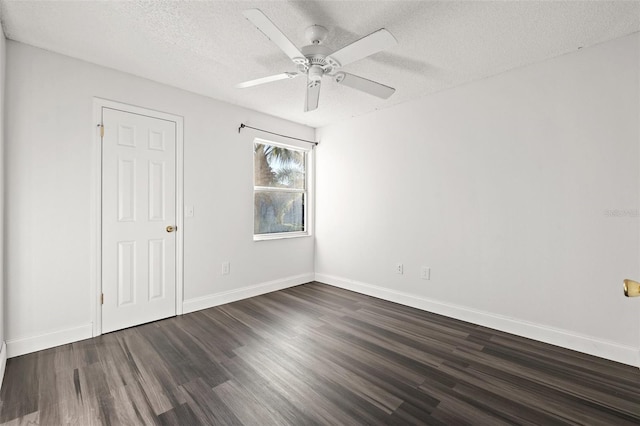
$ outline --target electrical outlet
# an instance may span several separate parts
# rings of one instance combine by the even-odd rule
[[[399,274],[403,274],[403,265],[402,263],[398,263],[397,265],[396,263],[396,273]]]
[[[222,263],[222,273],[223,275],[227,275],[230,274],[230,262],[226,261]]]
[[[425,266],[422,266],[420,272],[420,278],[426,280],[430,280],[430,268]]]

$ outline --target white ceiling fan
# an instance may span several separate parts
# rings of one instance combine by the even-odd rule
[[[326,75],[330,77],[336,82],[347,86],[384,99],[388,98],[395,92],[394,88],[375,82],[365,78],[339,71],[341,67],[396,45],[397,41],[391,33],[385,29],[380,29],[332,53],[322,43],[325,39],[328,32],[326,28],[318,25],[312,25],[306,29],[305,35],[311,44],[298,49],[263,12],[257,9],[250,9],[243,12],[244,16],[285,53],[297,67],[297,72],[286,72],[237,84],[235,88],[245,88],[275,81],[297,77],[303,75],[307,75],[307,85],[305,107],[305,112],[317,109],[322,77]]]

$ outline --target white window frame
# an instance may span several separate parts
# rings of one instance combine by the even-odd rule
[[[312,217],[313,193],[311,188],[313,167],[313,150],[309,148],[277,142],[261,138],[255,138],[253,141],[254,147],[256,143],[274,146],[305,153],[305,187],[302,191],[301,189],[264,187],[255,185],[255,160],[253,161],[252,166],[253,171],[252,175],[253,189],[252,193],[254,210],[254,218],[255,216],[255,196],[256,192],[261,191],[292,193],[302,193],[304,202],[304,231],[285,232],[262,234],[255,234],[254,228],[253,241],[262,241],[284,239],[306,237],[311,236],[312,222],[311,224]]]

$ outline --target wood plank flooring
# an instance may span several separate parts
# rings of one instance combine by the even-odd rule
[[[557,425],[562,424],[614,425],[640,424],[640,370],[634,368],[317,283],[312,283],[10,359],[1,392],[0,423],[7,425],[199,425],[238,425],[483,424],[490,425],[513,424]]]

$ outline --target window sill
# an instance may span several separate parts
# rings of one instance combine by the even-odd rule
[[[308,237],[312,235],[307,232],[288,232],[286,233],[259,234],[253,236],[253,241],[262,241],[273,240],[286,239],[295,238]]]

